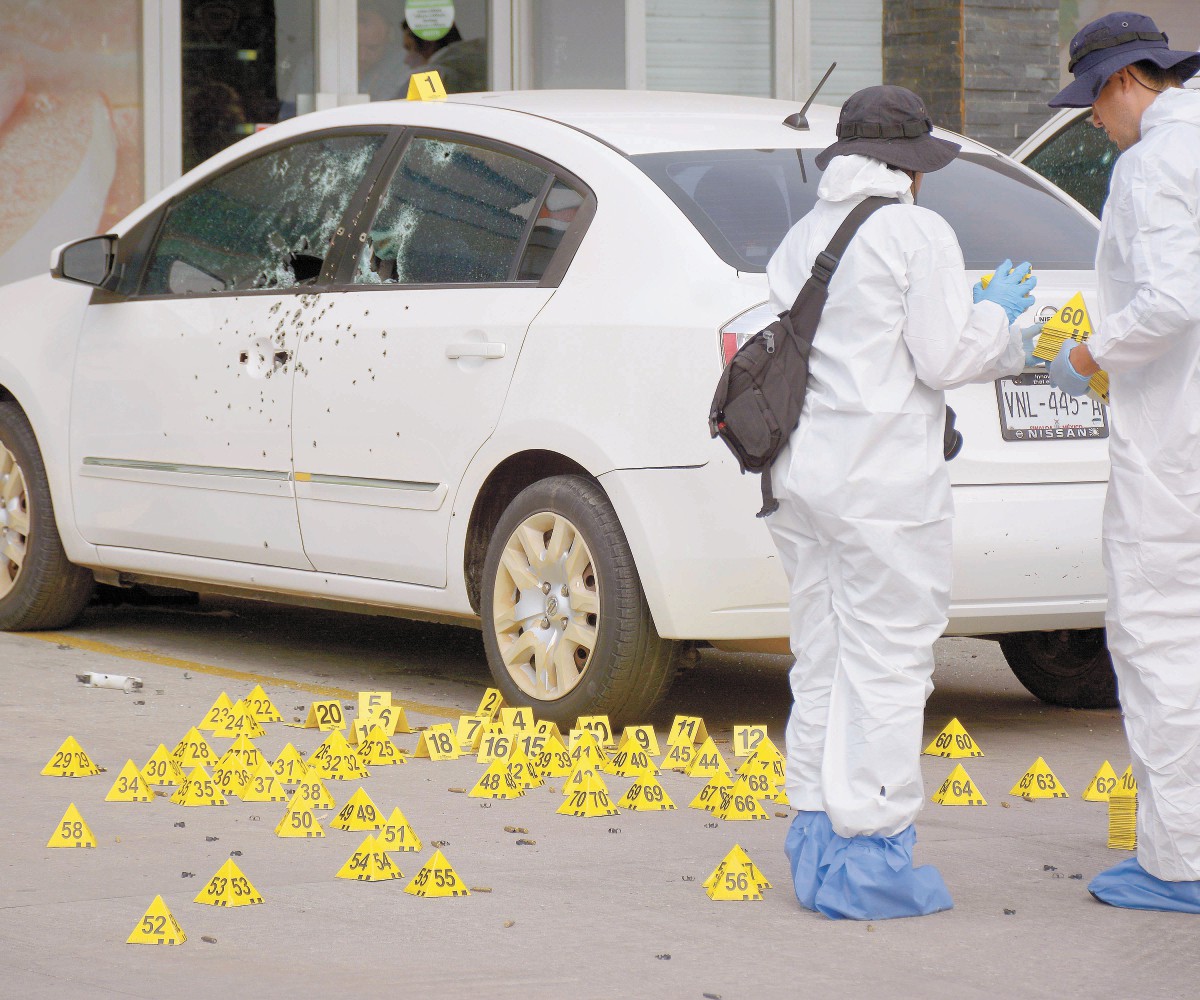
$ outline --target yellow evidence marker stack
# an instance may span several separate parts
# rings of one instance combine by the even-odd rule
[[[1093,331],[1086,306],[1081,292],[1076,292],[1055,315],[1044,324],[1033,353],[1035,357],[1048,362],[1054,359],[1065,342],[1071,340],[1081,343],[1087,342]],[[1109,403],[1109,375],[1101,369],[1089,381],[1089,396],[1104,404]]]
[[[1137,785],[1130,766],[1126,771],[1109,794],[1108,807],[1108,839],[1107,846],[1112,849],[1135,850],[1137,845],[1136,833]]]

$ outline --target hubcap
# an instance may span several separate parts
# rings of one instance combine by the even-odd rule
[[[595,647],[600,610],[598,580],[589,548],[573,524],[561,515],[545,511],[527,518],[511,535],[505,547],[497,574],[493,605],[494,626],[501,655],[513,680],[526,695],[541,700],[554,700],[564,697],[579,683],[590,662]]]
[[[15,584],[25,560],[30,524],[28,496],[24,475],[13,454],[0,441],[0,598],[6,597]]]

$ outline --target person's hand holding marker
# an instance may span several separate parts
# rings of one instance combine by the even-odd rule
[[[973,288],[973,302],[991,301],[1001,306],[1005,311],[1011,324],[1035,302],[1031,292],[1037,286],[1037,277],[1032,275],[1032,266],[1028,261],[1014,266],[1008,258],[995,269],[994,274],[984,276]]]

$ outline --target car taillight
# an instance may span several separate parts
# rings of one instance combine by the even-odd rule
[[[732,318],[720,328],[720,344],[722,359],[722,367],[727,366],[739,348],[752,336],[775,320],[777,315],[771,308],[769,302],[762,302]]]

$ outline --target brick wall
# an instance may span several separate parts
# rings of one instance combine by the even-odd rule
[[[1059,0],[884,0],[883,33],[883,81],[908,87],[924,97],[935,123],[1010,152],[1052,114],[1045,102],[1059,90]]]

